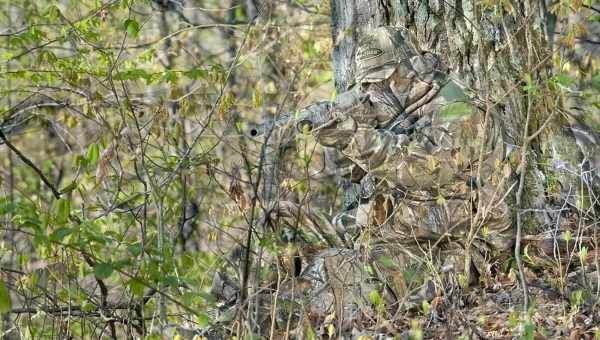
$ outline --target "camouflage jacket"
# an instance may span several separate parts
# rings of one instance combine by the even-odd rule
[[[478,232],[481,239],[497,248],[506,249],[511,238],[510,223],[510,213],[504,201],[509,168],[504,165],[505,148],[499,123],[492,111],[487,114],[474,105],[455,82],[447,81],[441,85],[435,96],[428,102],[418,107],[399,125],[405,125],[400,131],[383,127],[389,124],[398,114],[383,105],[366,100],[361,115],[354,114],[332,126],[314,131],[317,140],[323,145],[335,148],[353,165],[348,168],[352,174],[369,174],[377,179],[376,193],[393,197],[393,206],[386,214],[391,230],[386,237],[417,238],[435,241],[444,235],[458,236],[471,231]],[[380,83],[374,90],[371,83],[366,90],[375,91],[382,88]]]

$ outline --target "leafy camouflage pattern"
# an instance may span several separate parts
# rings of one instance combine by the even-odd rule
[[[336,320],[343,330],[351,326],[353,321],[365,316],[375,319],[379,313],[397,314],[442,294],[447,286],[459,284],[468,263],[465,259],[466,248],[470,250],[470,259],[479,273],[486,274],[494,260],[512,245],[511,214],[504,200],[508,190],[509,167],[505,165],[506,152],[500,125],[493,112],[486,112],[474,105],[457,83],[448,79],[448,71],[435,54],[418,51],[406,29],[385,27],[376,30],[365,38],[357,50],[357,82],[332,102],[320,102],[301,110],[297,116],[297,129],[304,130],[310,121],[309,130],[326,150],[337,150],[336,171],[361,185],[360,203],[336,215],[331,222],[299,207],[281,205],[282,217],[290,220],[290,225],[304,225],[301,235],[297,237],[294,256],[303,260],[300,274],[294,272],[297,268],[281,260],[289,278],[282,286],[282,299],[296,306],[293,318],[299,324],[308,319]],[[286,323],[287,315],[277,322]],[[322,247],[310,246],[316,242]]]
[[[334,229],[341,230],[346,244],[351,244],[364,255],[358,257],[369,267],[369,274],[335,265],[328,274],[329,278],[353,272],[357,280],[347,279],[342,290],[349,296],[355,285],[364,285],[364,276],[370,274],[383,288],[382,295],[391,309],[414,305],[414,298],[431,298],[441,289],[432,286],[451,280],[456,282],[459,275],[465,271],[465,248],[471,248],[471,259],[480,274],[487,274],[492,258],[510,248],[512,240],[511,216],[505,199],[510,171],[504,160],[506,153],[501,127],[493,112],[485,112],[473,104],[459,85],[447,77],[448,71],[434,54],[417,52],[403,29],[380,28],[366,38],[365,46],[359,46],[357,53],[358,82],[349,91],[354,91],[353,98],[367,98],[352,106],[352,114],[345,114],[334,101],[327,116],[339,118],[312,131],[320,145],[336,149],[352,165],[347,167],[349,177],[361,182],[363,196],[358,207],[338,214],[333,220]],[[439,273],[446,273],[441,279]]]
[[[508,209],[501,199],[506,193],[498,188],[499,182],[505,182],[507,177],[502,171],[507,168],[502,165],[505,152],[500,129],[490,113],[486,127],[485,114],[466,100],[459,87],[454,82],[448,82],[434,99],[414,112],[420,117],[414,124],[414,130],[407,135],[398,135],[389,130],[359,124],[352,118],[341,124],[344,128],[340,133],[339,144],[332,143],[336,133],[334,129],[327,132],[328,146],[338,145],[339,151],[363,171],[379,179],[380,191],[394,196],[395,202],[403,205],[395,207],[393,224],[413,228],[425,229],[443,236],[451,228],[454,233],[471,225],[475,212],[481,210],[479,215],[485,220],[486,230],[493,234],[498,231],[505,231],[510,221]],[[489,206],[478,204],[484,202]]]
[[[399,63],[405,63],[407,67],[411,67],[409,61],[418,54],[417,46],[413,36],[406,29],[399,27],[380,27],[365,35],[359,42],[355,56],[357,74],[356,79],[361,82],[378,82],[387,79],[395,70]]]

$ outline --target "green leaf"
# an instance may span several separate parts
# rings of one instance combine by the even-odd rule
[[[77,182],[73,181],[68,185],[60,190],[60,192],[61,194],[70,193],[77,188]]]
[[[138,279],[136,278],[132,278],[132,279],[128,281],[128,284],[129,288],[134,295],[139,297],[143,297],[144,293],[144,289],[145,287],[142,282]]]
[[[588,21],[593,22],[600,23],[600,15],[592,15],[588,17]]]
[[[377,306],[381,305],[382,301],[382,300],[381,296],[377,290],[372,290],[369,294],[369,299],[373,305]]]
[[[137,243],[135,244],[129,245],[127,248],[128,252],[135,257],[139,256],[142,252],[142,248],[141,243]]]
[[[588,251],[587,247],[583,246],[580,250],[579,253],[580,261],[586,261],[586,260],[588,256]]]
[[[566,230],[568,231],[562,233],[562,237],[566,242],[570,242],[573,238],[572,234],[570,230]]]
[[[16,204],[5,197],[1,198],[0,199],[0,215],[1,215],[14,212],[16,207]]]
[[[75,166],[79,167],[88,165],[87,164],[87,159],[81,155],[77,155],[75,158]]]
[[[113,267],[112,264],[108,263],[99,263],[95,265],[94,270],[94,271],[96,278],[101,279],[101,280],[110,277],[113,271]]]
[[[575,81],[576,80],[572,77],[566,74],[558,74],[553,77],[553,81],[563,86],[568,87],[572,85]]]
[[[115,79],[120,80],[136,80],[143,79],[147,81],[145,82],[149,82],[152,78],[152,74],[147,72],[146,70],[137,68],[132,68],[134,69],[128,69],[120,72],[115,75]]]
[[[204,299],[204,302],[207,303],[211,304],[216,302],[216,298],[211,294],[206,292],[201,291],[196,294],[203,299]]]
[[[177,82],[178,78],[178,76],[177,72],[168,70],[170,71],[168,71],[164,72],[162,79],[172,84]]]
[[[96,164],[100,154],[100,148],[98,144],[97,143],[93,143],[88,146],[87,156],[86,157],[88,164],[92,165]]]
[[[593,86],[596,90],[600,90],[600,72],[598,72],[592,77],[591,82],[592,88]]]
[[[377,262],[387,268],[397,268],[397,261],[396,261],[391,257],[386,255],[382,255],[377,258]]]
[[[198,315],[197,320],[198,326],[201,328],[207,327],[209,324],[209,318],[206,314],[202,313]]]
[[[96,309],[95,305],[86,300],[82,305],[81,309],[83,312],[87,312],[87,313],[95,311]]]
[[[422,309],[424,315],[429,315],[430,309],[430,305],[427,300],[423,300],[421,305]]]
[[[167,285],[175,288],[179,286],[179,282],[178,278],[172,275],[169,275],[165,277],[164,281]]]
[[[0,313],[6,313],[10,311],[12,307],[12,304],[9,291],[7,287],[6,286],[4,281],[0,281]]]
[[[53,232],[50,237],[52,240],[59,241],[59,242],[72,233],[74,231],[70,228],[65,227],[61,227]]]
[[[61,12],[59,8],[55,5],[50,5],[46,10],[46,11],[45,15],[47,19],[52,20],[54,20],[60,17],[61,16]]]
[[[55,202],[54,211],[55,222],[58,224],[65,224],[68,220],[68,218],[70,214],[71,205],[70,200],[61,198]]]
[[[528,340],[532,340],[534,339],[535,331],[535,327],[534,325],[530,323],[526,323],[524,326],[524,330],[523,339]]]
[[[198,79],[204,79],[207,77],[208,73],[206,70],[198,68],[194,68],[184,72],[183,74],[187,77],[191,79],[197,80]]]
[[[136,21],[132,19],[128,19],[124,21],[124,27],[129,35],[136,38],[139,33],[140,29],[139,23]]]
[[[468,116],[474,113],[474,108],[471,104],[464,102],[452,102],[445,106],[440,112],[440,119],[445,122],[459,119],[463,117]]]

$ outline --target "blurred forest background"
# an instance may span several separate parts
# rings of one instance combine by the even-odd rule
[[[267,149],[261,139],[247,138],[248,127],[319,100],[335,97],[332,61],[332,12],[329,1],[313,0],[214,0],[0,0],[0,282],[1,337],[10,339],[189,338],[203,336],[202,330],[221,325],[232,336],[249,337],[235,304],[226,286],[251,286],[250,299],[256,291],[279,288],[297,269],[296,226],[330,219],[340,208],[343,194],[320,149],[309,135],[296,136],[282,150]],[[585,104],[595,109],[599,104],[600,77],[596,60],[600,39],[600,6],[591,1],[561,0],[551,4],[558,53],[551,60],[558,71],[553,84],[585,92]],[[561,326],[577,329],[579,311],[587,304],[595,306],[599,291],[569,290],[555,306]],[[302,216],[283,211],[287,227],[268,222],[274,202],[288,202],[309,212]],[[428,305],[404,323],[413,338],[422,336],[419,330],[431,319]],[[511,308],[503,318],[511,334],[522,332],[518,308]],[[575,260],[595,253],[596,248],[568,247],[568,242],[579,235],[566,234],[568,251]],[[600,131],[600,116],[594,110],[578,118],[594,131]],[[511,13],[511,1],[481,1],[480,5],[504,13]],[[502,283],[518,291],[517,278],[508,264]],[[524,92],[534,95],[532,80],[520,75]],[[330,320],[322,336],[334,338],[335,328]],[[286,332],[261,330],[266,337]],[[260,314],[258,298],[249,308]],[[561,279],[566,280],[570,268],[561,268]],[[273,162],[277,162],[277,179],[273,179]],[[315,332],[304,331],[306,338],[316,337]],[[246,245],[251,245],[251,256],[247,256]],[[310,232],[302,239],[310,244]]]
[[[330,61],[330,17],[328,5],[320,1],[272,1],[257,9],[250,1],[94,1],[9,1],[1,2],[1,100],[0,217],[2,230],[0,308],[3,314],[3,335],[19,338],[61,338],[136,337],[160,334],[173,325],[186,325],[190,328],[206,327],[212,318],[209,312],[216,302],[209,292],[214,273],[226,265],[239,266],[229,253],[245,243],[246,232],[263,208],[257,196],[261,144],[243,137],[246,126],[318,98],[331,98],[333,91]],[[300,176],[295,180],[290,171],[285,191],[299,200],[321,192],[331,198],[328,205],[335,206],[334,183],[312,184],[302,178],[314,147],[308,146],[292,156],[288,167]],[[260,236],[261,253],[276,252],[279,246],[268,233]],[[7,146],[5,138],[33,164],[27,164]]]

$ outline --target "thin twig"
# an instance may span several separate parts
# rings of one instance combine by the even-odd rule
[[[60,199],[61,194],[45,175],[43,173],[34,163],[15,147],[7,138],[4,134],[0,128],[0,137],[6,146],[14,152],[20,159],[37,173],[41,179],[51,190],[53,194],[56,199]]]

